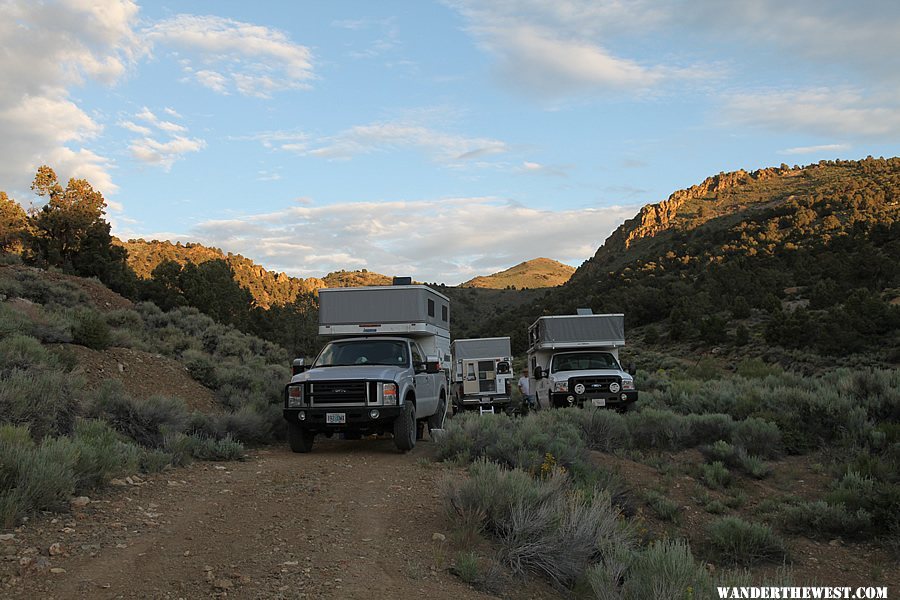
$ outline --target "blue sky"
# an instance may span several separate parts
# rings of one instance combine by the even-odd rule
[[[34,199],[27,188],[38,164],[51,164],[62,178],[85,177],[105,194],[115,235],[200,242],[245,255],[266,267],[299,276],[320,276],[332,270],[360,268],[452,284],[542,255],[576,265],[592,255],[613,228],[645,205],[718,172],[838,158],[897,155],[900,148],[900,5],[892,2],[781,2],[510,0],[339,2],[135,2],[117,0],[44,2],[0,0],[0,77],[0,187],[26,205]]]

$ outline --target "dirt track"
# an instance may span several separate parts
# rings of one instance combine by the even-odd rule
[[[436,485],[447,469],[426,461],[434,446],[422,441],[411,454],[397,454],[390,439],[344,442],[321,439],[312,454],[298,455],[278,446],[255,452],[241,463],[198,463],[131,483],[122,482],[75,513],[35,518],[0,547],[0,555],[5,554],[0,579],[8,582],[0,594],[5,597],[80,598],[193,598],[220,595],[241,598],[486,598],[447,571],[453,555]],[[59,542],[64,553],[53,556],[49,547]],[[433,540],[434,532],[448,535],[447,542]]]

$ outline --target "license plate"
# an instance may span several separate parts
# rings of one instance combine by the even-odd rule
[[[592,401],[593,406],[598,407],[605,407],[606,405],[606,400],[602,398],[593,398]]]
[[[326,413],[326,424],[346,424],[346,413]]]

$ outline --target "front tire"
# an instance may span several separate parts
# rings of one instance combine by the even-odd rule
[[[417,426],[415,418],[415,410],[413,404],[407,400],[404,405],[403,413],[394,421],[393,430],[395,446],[402,452],[408,452],[414,448],[416,440]]]
[[[298,425],[289,422],[288,431],[288,439],[291,450],[296,453],[309,453],[312,449],[315,438],[315,434],[305,430]]]

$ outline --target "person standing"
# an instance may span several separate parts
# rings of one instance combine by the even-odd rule
[[[518,386],[519,390],[522,395],[522,403],[530,409],[534,409],[534,399],[530,392],[529,370],[526,366],[522,371],[522,375],[518,381]]]

